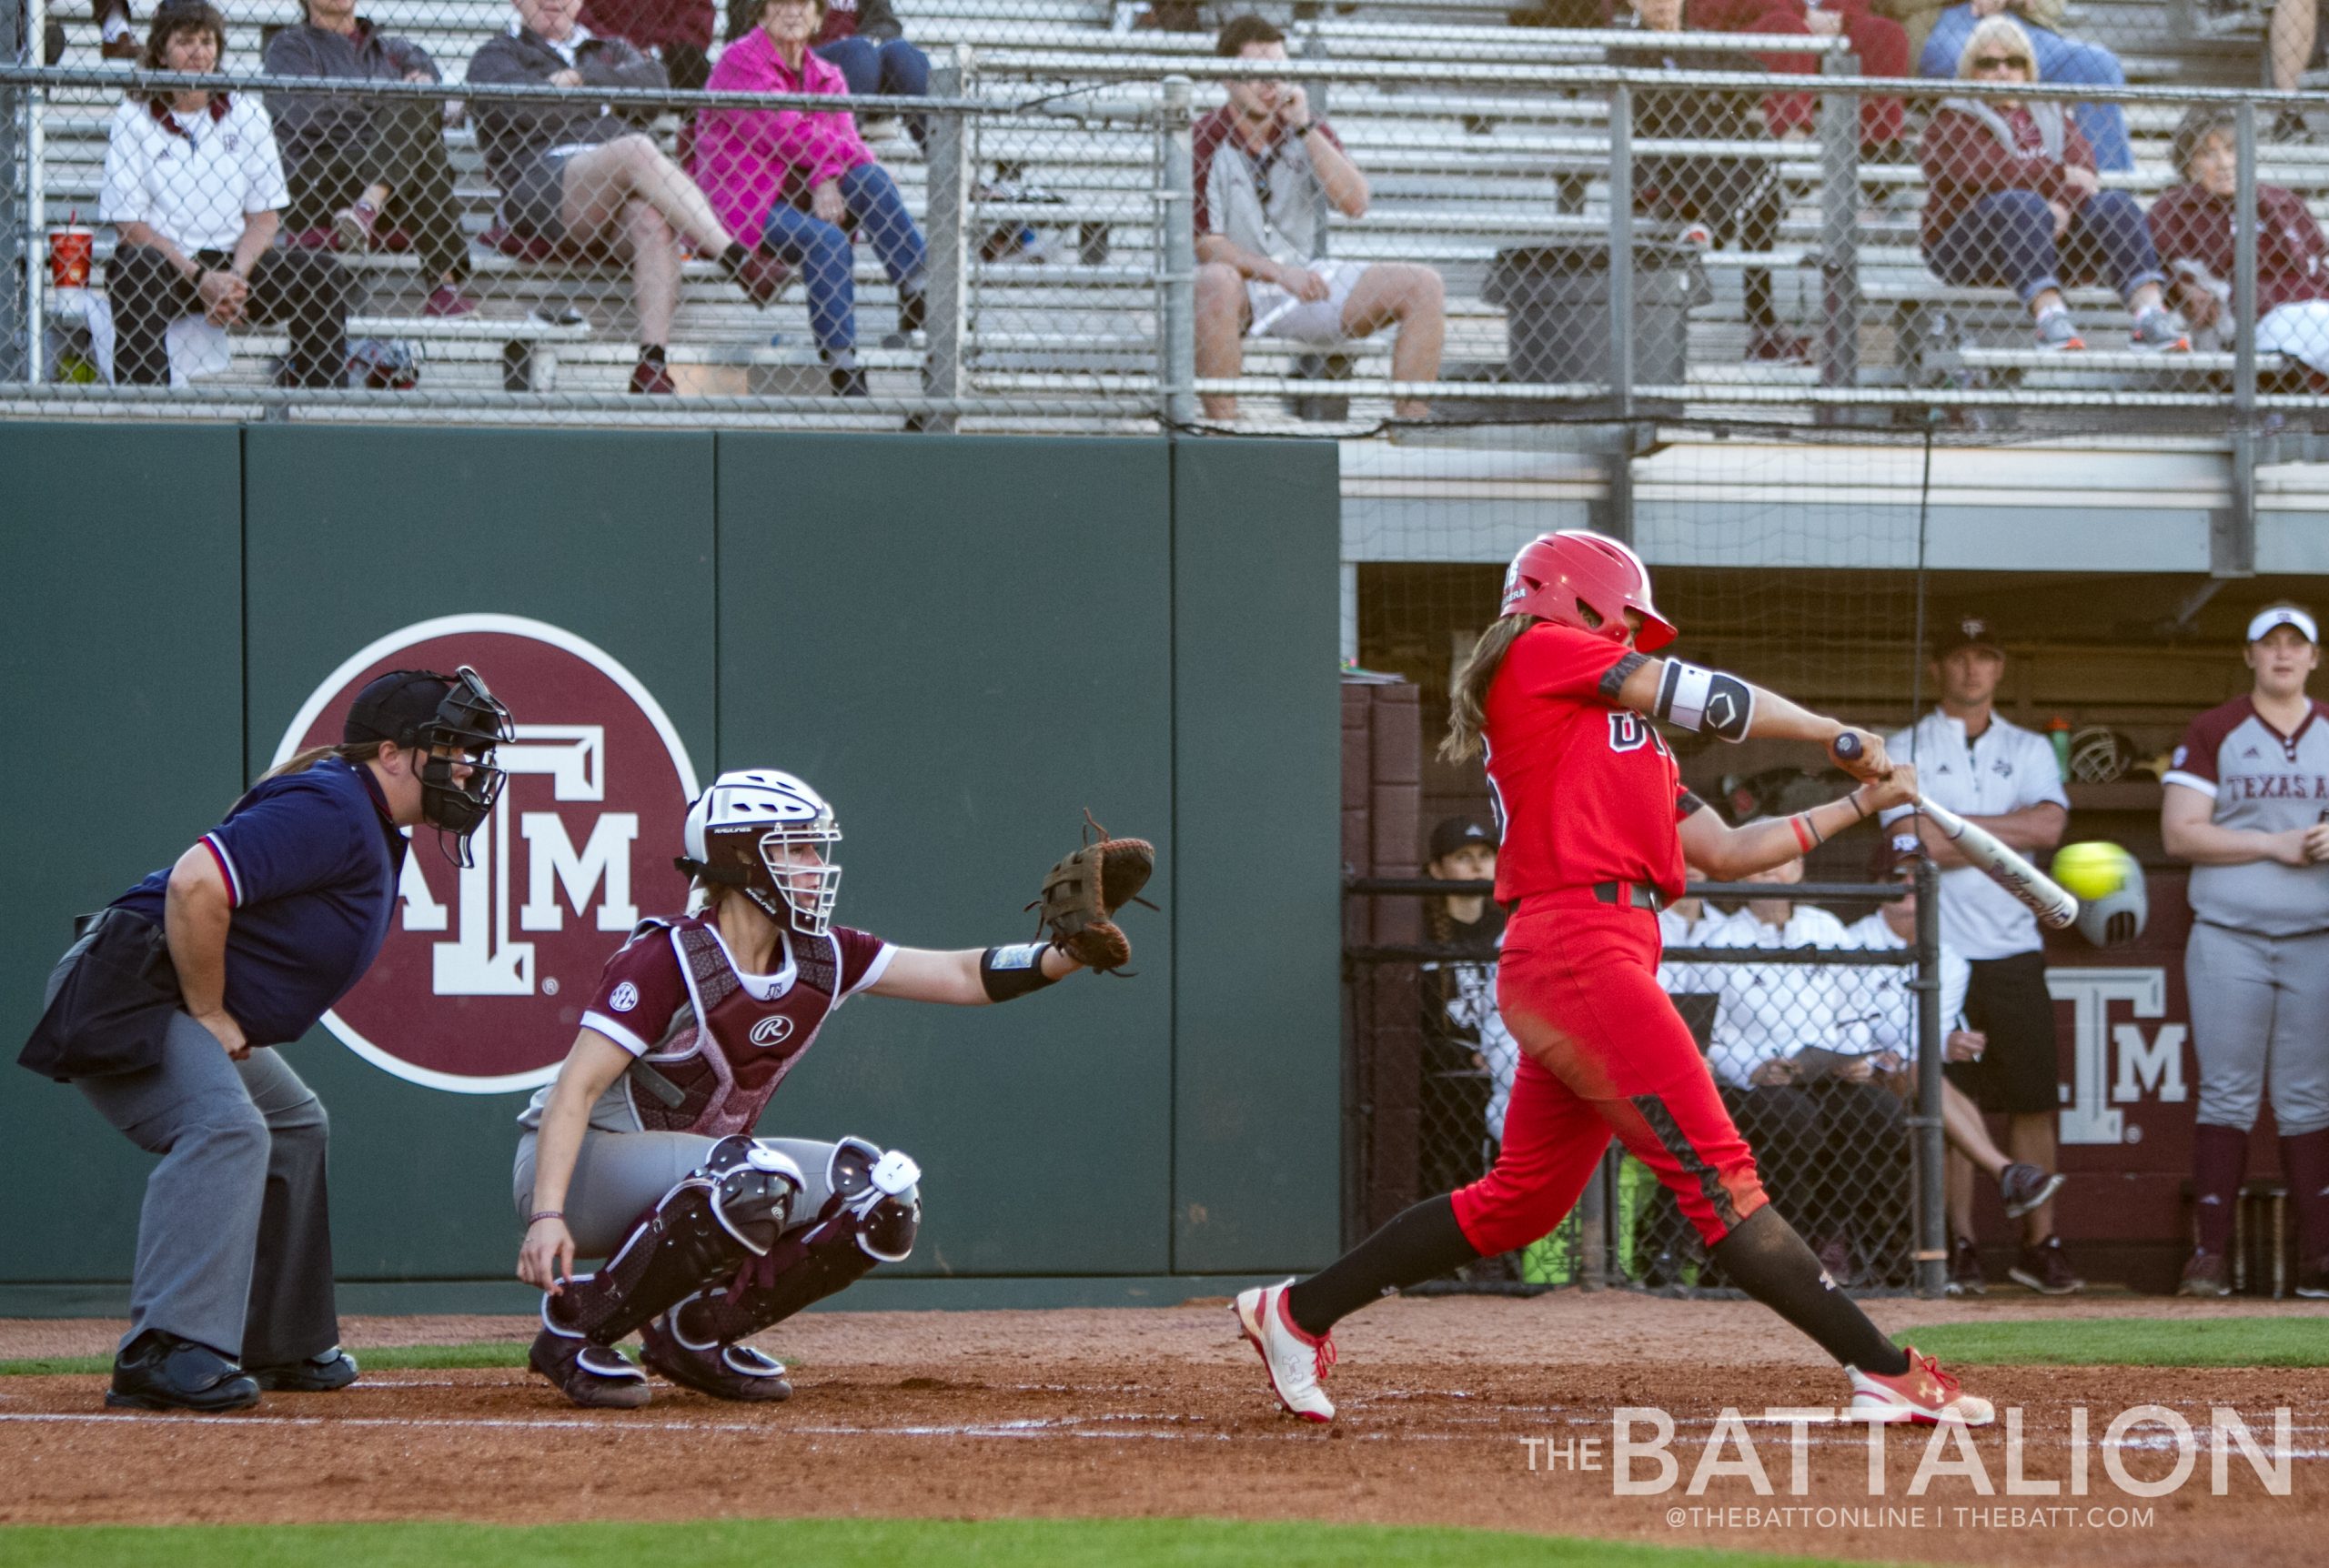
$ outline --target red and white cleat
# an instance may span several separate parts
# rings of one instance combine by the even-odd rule
[[[1318,1385],[1335,1364],[1336,1352],[1331,1334],[1314,1338],[1296,1325],[1285,1303],[1291,1278],[1275,1286],[1249,1288],[1237,1295],[1234,1308],[1243,1335],[1259,1352],[1278,1399],[1288,1412],[1316,1422],[1331,1422],[1336,1408]]]
[[[1895,1377],[1845,1368],[1854,1392],[1850,1408],[1852,1418],[1881,1422],[1937,1423],[1952,1421],[1971,1426],[1989,1425],[1995,1421],[1995,1409],[1990,1402],[1961,1392],[1958,1380],[1940,1368],[1934,1359],[1921,1354],[1912,1347],[1905,1347],[1910,1367]]]

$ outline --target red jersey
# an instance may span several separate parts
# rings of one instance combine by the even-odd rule
[[[1648,719],[1617,703],[1623,682],[1647,658],[1611,638],[1549,622],[1538,622],[1510,647],[1487,691],[1483,725],[1487,770],[1501,831],[1495,896],[1507,904],[1530,896],[1618,880],[1653,885],[1670,899],[1681,895],[1685,873],[1677,824],[1702,805],[1680,782],[1677,761]]]

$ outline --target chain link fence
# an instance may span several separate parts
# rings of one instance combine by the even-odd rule
[[[2112,74],[2036,25],[1957,38],[1958,13],[1838,23],[1642,0],[1639,17],[1454,5],[1261,7],[1279,23],[1222,32],[1226,8],[1041,0],[984,7],[947,0],[827,42],[834,12],[791,0],[750,14],[565,0],[395,0],[359,26],[343,0],[257,0],[220,12],[174,0],[162,26],[101,0],[96,16],[12,0],[0,85],[7,132],[0,387],[14,407],[513,418],[824,419],[888,427],[1211,428],[1355,435],[1382,427],[1683,417],[1998,430],[2047,421],[2267,436],[2329,414],[2329,255],[2314,208],[2329,196],[2329,152],[2310,141],[2312,97],[2185,85],[2241,75],[2208,52],[2240,32],[2195,1],[2096,10],[2143,44]],[[1978,80],[1870,82],[1951,52]],[[2257,17],[2248,80],[2270,75]]]
[[[1790,886],[1777,875],[1750,884],[1699,885],[1659,920],[1668,940],[1659,979],[1699,1042],[1733,1121],[1754,1151],[1764,1189],[1841,1283],[1861,1292],[1903,1292],[1939,1284],[1918,1272],[1924,1218],[1920,1201],[1938,1169],[1941,1075],[1921,1078],[1926,1029],[1941,1030],[1921,1018],[1921,978],[1939,970],[1936,957],[1921,963],[1914,882]],[[1422,898],[1422,943],[1356,945],[1346,951],[1356,969],[1414,966],[1420,1008],[1420,1050],[1413,1058],[1416,1139],[1411,1201],[1451,1191],[1484,1175],[1495,1161],[1520,1049],[1497,1012],[1495,995],[1499,911],[1473,907],[1491,884],[1357,878],[1353,896]],[[1453,1288],[1502,1292],[1620,1284],[1682,1294],[1729,1289],[1678,1205],[1644,1166],[1614,1143],[1578,1209],[1552,1233],[1519,1251],[1470,1266]],[[1363,1108],[1408,1100],[1381,1074],[1407,1069],[1408,1059],[1361,1035]],[[1373,1128],[1361,1125],[1355,1146],[1378,1149]]]

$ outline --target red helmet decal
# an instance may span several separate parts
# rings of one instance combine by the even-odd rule
[[[1499,615],[1523,613],[1622,641],[1627,634],[1626,610],[1632,609],[1641,619],[1633,645],[1642,651],[1653,651],[1672,642],[1678,632],[1653,607],[1648,568],[1632,548],[1611,538],[1584,529],[1541,535],[1519,550],[1507,570]]]
[[[366,683],[391,668],[476,667],[519,718],[513,739],[497,749],[508,786],[473,838],[474,866],[463,870],[436,853],[425,828],[407,857],[390,930],[375,965],[321,1020],[347,1046],[386,1071],[422,1086],[459,1092],[498,1092],[537,1086],[555,1076],[609,955],[642,915],[683,909],[689,883],[670,863],[697,779],[685,747],[656,699],[610,655],[557,626],[503,614],[466,614],[427,620],[389,634],[353,655],[314,690],[282,738],[275,760],[338,739],[348,706]]]

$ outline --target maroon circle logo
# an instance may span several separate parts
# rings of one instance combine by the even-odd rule
[[[474,866],[463,870],[440,855],[432,828],[415,829],[388,935],[373,967],[322,1020],[356,1053],[405,1081],[454,1092],[484,1093],[530,1088],[549,1081],[569,1050],[607,959],[640,917],[684,909],[689,884],[670,863],[697,779],[683,744],[654,697],[606,652],[556,626],[502,614],[439,617],[396,631],[356,653],[310,695],[277,748],[277,762],[308,747],[337,742],[356,693],[388,669],[474,667],[513,713],[515,739],[498,753],[508,783],[492,814],[472,838]]]

